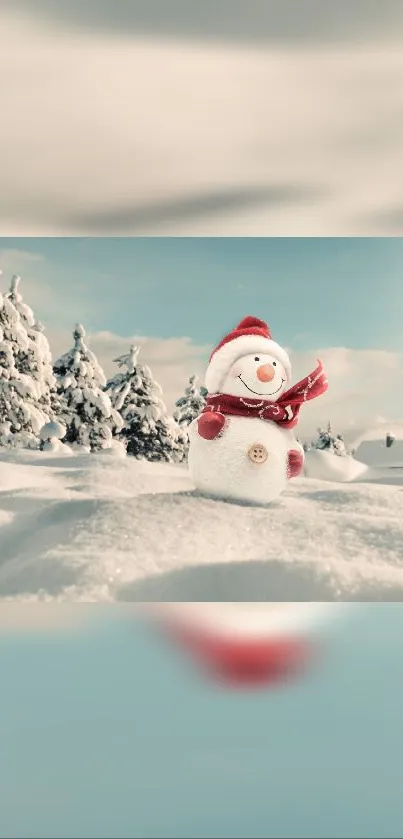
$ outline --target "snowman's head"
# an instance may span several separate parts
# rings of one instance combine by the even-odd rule
[[[252,316],[246,316],[235,329],[222,339],[211,355],[206,373],[205,384],[209,394],[223,393],[234,396],[276,401],[285,389],[291,375],[291,364],[286,350],[273,340],[269,327],[265,322]]]
[[[232,366],[223,383],[221,389],[222,393],[237,397],[261,398],[265,400],[275,402],[287,388],[288,377],[284,365],[275,357],[269,354],[261,353],[253,353],[239,358]]]

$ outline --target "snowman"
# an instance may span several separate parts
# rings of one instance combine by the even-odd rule
[[[320,361],[313,373],[289,389],[291,366],[287,352],[274,341],[267,323],[249,315],[218,344],[211,356],[205,379],[206,388],[209,392],[205,408],[189,429],[189,470],[196,488],[201,493],[212,497],[259,505],[266,505],[278,498],[287,485],[288,480],[301,474],[304,464],[304,451],[293,435],[302,404],[324,393],[327,388],[327,379]]]

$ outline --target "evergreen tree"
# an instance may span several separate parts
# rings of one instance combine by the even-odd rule
[[[57,385],[57,391],[60,401],[59,421],[67,428],[63,442],[75,446],[81,446],[94,451],[107,448],[112,439],[112,435],[121,428],[122,422],[120,416],[112,407],[110,399],[104,391],[106,380],[95,356],[84,343],[85,331],[82,325],[77,324],[73,332],[74,347],[55,362],[54,369]]]
[[[29,375],[36,382],[38,404],[48,419],[52,419],[59,409],[56,391],[56,382],[53,372],[51,351],[41,323],[37,321],[31,308],[26,305],[19,290],[21,279],[18,275],[13,275],[11,282],[10,290],[6,297],[12,304],[19,314],[21,322],[27,332],[28,342],[26,347],[19,352],[16,361],[16,365],[19,372]]]
[[[182,461],[187,460],[189,445],[188,427],[202,412],[205,406],[208,392],[205,387],[197,387],[196,383],[197,378],[194,374],[189,380],[189,384],[185,391],[185,395],[176,401],[173,417],[182,432],[181,447],[183,454]]]
[[[151,372],[147,365],[141,365],[138,361],[139,347],[132,346],[128,354],[118,357],[114,362],[123,370],[108,381],[106,391],[110,398],[113,406],[121,415],[124,424],[117,436],[126,444],[127,453],[132,456],[150,461],[180,462],[184,456],[184,446],[183,433],[173,418],[169,417],[165,406],[161,398],[161,388],[154,380]]]
[[[185,395],[178,399],[175,405],[174,418],[181,427],[187,427],[201,414],[206,404],[206,399],[208,391],[205,387],[196,387],[197,377],[193,374],[189,380],[189,384],[185,391]]]
[[[40,430],[47,418],[40,405],[37,384],[28,373],[20,371],[20,361],[29,346],[29,341],[27,332],[16,309],[10,299],[0,294],[0,444],[25,447],[39,447]]]
[[[329,452],[339,456],[345,456],[348,454],[342,434],[335,435],[331,423],[329,422],[326,430],[322,429],[318,429],[318,438],[315,444],[315,448],[320,450]]]

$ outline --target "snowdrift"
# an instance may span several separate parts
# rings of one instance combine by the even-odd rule
[[[350,456],[341,457],[328,452],[312,449],[306,453],[306,457],[304,473],[305,477],[319,480],[337,482],[343,483],[365,478],[366,473],[368,473],[368,467]]]
[[[403,468],[403,426],[395,425],[387,426],[387,432],[384,428],[368,431],[355,441],[354,447],[357,458],[369,466],[381,468]],[[386,444],[386,435],[393,435],[393,443],[389,448]]]

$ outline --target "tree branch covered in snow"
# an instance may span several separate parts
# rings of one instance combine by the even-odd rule
[[[34,376],[34,369],[30,362],[34,358],[31,354],[32,342],[27,328],[30,317],[27,313],[24,320],[23,309],[19,310],[18,305],[20,298],[13,299],[17,287],[14,282],[11,292],[5,295],[0,294],[0,445],[35,447],[39,446],[40,429],[50,418],[50,399],[46,380],[43,374],[43,369],[38,365]]]
[[[63,442],[95,451],[108,447],[114,433],[120,429],[123,424],[118,412],[113,408],[109,397],[104,391],[106,380],[103,372],[94,354],[89,350],[84,341],[85,331],[81,324],[77,324],[73,333],[74,347],[55,362],[54,368],[57,384],[57,391],[60,401],[59,419],[66,427],[66,433]]]
[[[53,372],[51,350],[45,334],[43,325],[37,321],[31,308],[26,305],[19,290],[21,281],[19,275],[14,275],[11,281],[10,290],[6,297],[12,304],[19,314],[20,320],[27,333],[27,344],[19,351],[17,359],[17,369],[22,373],[31,377],[37,385],[38,403],[48,418],[53,418],[58,412],[59,408],[56,391],[56,382]]]
[[[174,418],[181,427],[187,427],[201,414],[206,404],[206,399],[208,391],[205,387],[196,387],[197,376],[192,375],[189,380],[189,384],[186,389],[184,395],[176,401],[175,405]]]
[[[193,375],[189,378],[189,383],[185,390],[185,394],[176,401],[175,408],[173,416],[179,427],[183,430],[186,442],[186,457],[189,447],[189,439],[187,430],[190,425],[202,412],[206,404],[206,399],[208,392],[204,386],[199,387],[196,385],[197,377]]]
[[[122,371],[110,379],[106,386],[106,392],[110,398],[114,409],[120,413],[123,421],[122,427],[117,433],[118,438],[124,441],[129,455],[150,461],[179,462],[183,460],[186,452],[187,437],[173,418],[169,416],[161,397],[161,388],[154,380],[150,369],[138,362],[139,347],[133,345],[128,353],[117,358],[115,362]]]

